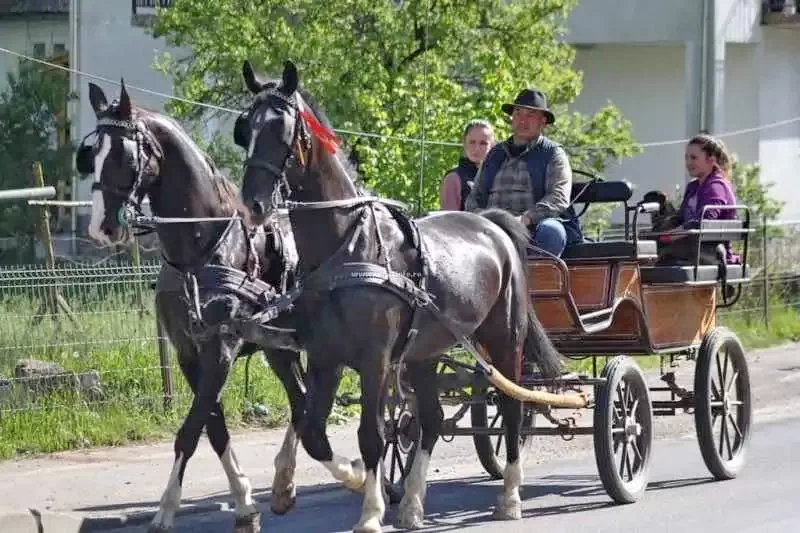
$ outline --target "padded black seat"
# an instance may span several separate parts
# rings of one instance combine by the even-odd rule
[[[638,259],[653,258],[657,257],[657,245],[656,241],[646,240],[639,240],[634,247],[634,241],[614,241],[586,242],[567,246],[562,255],[562,259],[566,260],[573,259],[621,258],[626,259]]]
[[[700,265],[697,270],[697,274],[695,277],[695,270],[693,266],[670,266],[642,267],[640,270],[642,283],[655,284],[699,282],[714,282],[718,281],[718,267],[714,265]],[[732,283],[745,278],[746,270],[743,265],[728,265],[728,282]]]

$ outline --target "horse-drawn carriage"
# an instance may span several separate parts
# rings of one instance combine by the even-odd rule
[[[103,196],[90,226],[97,242],[116,242],[129,233],[126,222],[156,224],[166,260],[155,291],[159,314],[196,397],[175,441],[175,463],[150,532],[170,531],[180,498],[184,470],[204,427],[229,479],[235,500],[236,531],[258,532],[260,525],[248,483],[233,453],[218,396],[236,357],[262,349],[286,390],[293,416],[275,463],[272,510],[284,514],[295,504],[294,468],[298,442],[346,486],[365,495],[357,532],[379,532],[385,509],[380,476],[408,478],[397,518],[402,528],[421,524],[428,461],[438,436],[472,435],[481,462],[492,477],[506,479],[494,516],[512,520],[521,518],[519,441],[530,435],[593,435],[599,473],[609,495],[617,502],[634,502],[645,490],[653,436],[652,417],[694,408],[699,445],[709,470],[719,479],[734,477],[743,465],[750,428],[749,376],[742,348],[734,334],[716,326],[716,307],[734,305],[748,276],[746,267],[735,265],[657,266],[656,243],[638,232],[638,216],[658,208],[657,204],[627,205],[633,194],[628,184],[595,179],[572,185],[575,203],[621,202],[625,208],[625,239],[571,245],[560,258],[544,255],[525,256],[527,230],[507,212],[456,213],[412,219],[393,202],[367,195],[357,185],[320,112],[299,93],[297,68],[287,61],[281,81],[262,82],[245,62],[242,75],[256,98],[234,127],[235,142],[249,151],[241,194],[163,115],[135,109],[123,85],[119,102],[109,105],[101,88],[90,84],[90,99],[97,117],[97,143],[80,147],[76,159],[80,172],[96,176],[92,188]],[[349,461],[333,452],[324,429],[343,365],[357,369],[361,379],[360,460]],[[671,364],[683,356],[697,361],[693,393],[679,387],[670,372],[662,375],[665,386],[651,387],[632,358],[620,354],[658,355]],[[744,221],[707,221],[687,235],[698,242],[743,241],[746,266],[750,212],[745,212]],[[286,242],[273,220],[284,193],[300,268],[286,259]],[[558,374],[559,353],[571,358],[593,358],[592,375]],[[581,427],[553,413],[558,408],[594,408],[594,427]],[[138,214],[144,195],[156,195],[153,218]],[[437,415],[442,402],[459,408],[444,423]],[[440,355],[456,340],[473,359],[451,353]],[[594,388],[593,402],[584,394],[560,394],[575,388]],[[506,436],[507,465],[499,458],[500,436]],[[597,356],[613,356],[598,376]],[[105,164],[106,159],[133,162],[125,168]],[[379,419],[388,403],[389,419],[382,432]],[[506,420],[489,417],[489,409],[496,405]],[[552,428],[536,427],[537,417],[552,421]],[[470,410],[472,427],[457,425]],[[305,374],[300,368],[300,350],[307,354]],[[666,400],[651,400],[651,393],[665,394]],[[182,150],[164,151],[161,146],[182,146]]]
[[[732,241],[743,244],[742,265],[657,265],[657,246],[654,234],[637,230],[640,215],[656,211],[658,204],[629,204],[633,192],[628,182],[593,180],[573,184],[573,201],[585,204],[615,202],[625,206],[625,232],[623,240],[588,242],[567,247],[561,259],[545,253],[530,255],[527,264],[529,288],[537,315],[560,353],[572,359],[592,359],[592,375],[565,374],[558,380],[544,379],[524,365],[522,384],[527,387],[559,389],[594,388],[593,425],[576,426],[574,416],[557,417],[549,406],[524,404],[522,440],[532,435],[593,435],[598,473],[609,496],[618,503],[630,503],[639,499],[646,488],[653,435],[653,417],[693,410],[699,446],[705,463],[716,479],[732,479],[742,469],[750,430],[751,401],[748,370],[742,346],[734,334],[716,323],[716,309],[737,303],[743,283],[748,282],[747,261],[750,211],[744,206],[734,207],[745,215],[742,220],[726,221],[705,220],[698,229],[685,232],[698,244]],[[475,365],[454,351],[441,358],[438,377],[442,404],[460,407],[444,422],[442,437],[472,436],[479,459],[487,473],[496,480],[503,477],[502,443],[502,415],[487,416],[498,394]],[[389,405],[385,464],[391,484],[404,477],[413,457],[417,431],[412,390],[399,393],[393,385]],[[656,356],[660,357],[661,386],[649,386],[642,371],[630,355]],[[679,386],[671,370],[682,359],[696,361],[693,391]],[[472,426],[458,425],[470,411]],[[597,358],[608,359],[598,376]]]

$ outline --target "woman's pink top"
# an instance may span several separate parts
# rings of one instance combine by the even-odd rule
[[[440,210],[450,210],[459,211],[461,202],[461,184],[459,176],[456,172],[450,172],[443,180],[440,192]]]

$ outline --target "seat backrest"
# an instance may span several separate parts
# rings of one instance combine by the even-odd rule
[[[571,193],[571,201],[577,203],[617,203],[626,202],[632,197],[633,191],[631,184],[625,181],[601,181],[591,181],[573,182]]]

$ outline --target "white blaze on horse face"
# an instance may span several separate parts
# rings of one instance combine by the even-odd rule
[[[107,246],[111,244],[108,238],[101,229],[101,225],[105,217],[105,209],[102,191],[96,190],[92,192],[92,213],[89,228],[90,237],[102,245]],[[100,183],[103,169],[104,163],[111,149],[111,140],[109,134],[103,134],[101,139],[100,148],[94,159],[94,169],[95,183]]]

